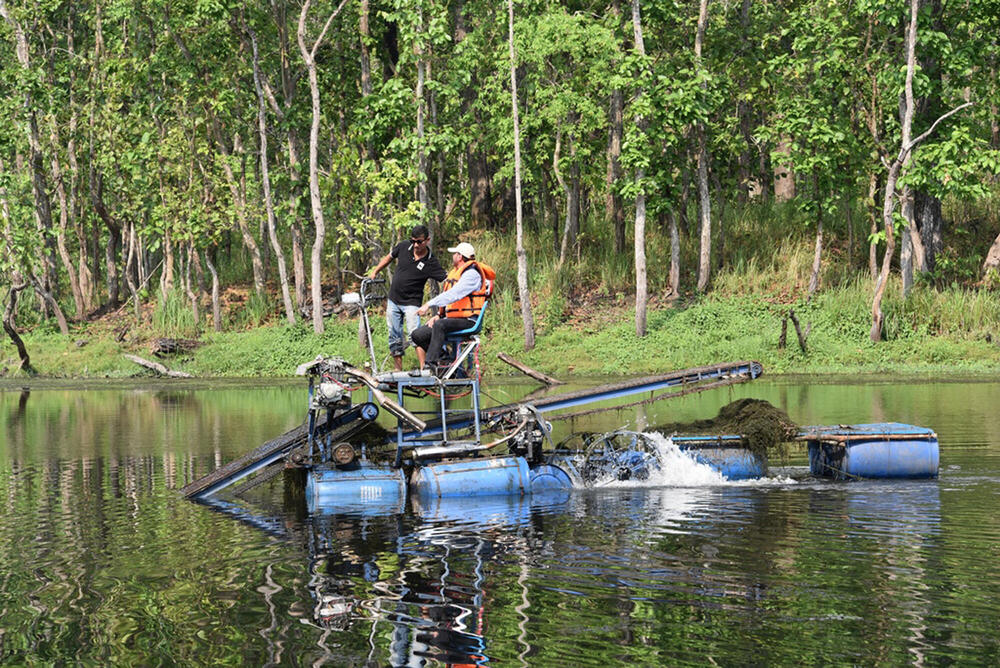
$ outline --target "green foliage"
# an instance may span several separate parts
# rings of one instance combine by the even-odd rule
[[[269,294],[259,295],[255,292],[250,292],[243,306],[234,310],[230,315],[232,326],[237,329],[245,329],[261,326],[274,315],[275,306]]]
[[[646,55],[637,54],[629,8],[530,1],[516,3],[514,36],[523,157],[522,173],[532,292],[541,328],[554,337],[587,292],[620,307],[630,304],[635,281],[632,252],[617,253],[604,203],[615,193],[630,203],[639,192],[646,194],[649,288],[655,298],[666,286],[671,244],[665,233],[668,213],[681,219],[681,292],[690,289],[698,251],[694,144],[704,129],[713,177],[713,286],[719,297],[763,298],[787,304],[800,302],[810,263],[806,237],[821,219],[828,234],[823,283],[863,305],[865,285],[854,286],[868,229],[868,182],[882,177],[900,142],[899,99],[904,80],[904,4],[880,2],[712,3],[702,55],[696,59],[691,42],[697,7],[690,3],[644,3],[641,16]],[[224,288],[250,283],[251,245],[270,251],[262,228],[264,189],[250,35],[259,43],[272,195],[286,260],[293,238],[308,250],[314,232],[308,173],[312,102],[296,34],[298,15],[283,4],[202,0],[170,4],[152,3],[15,3],[0,30],[0,88],[11,102],[0,110],[0,281],[45,274],[44,257],[52,258],[57,298],[68,302],[69,277],[96,273],[89,294],[96,309],[108,291],[104,248],[123,269],[134,236],[150,285],[156,286],[164,248],[212,250]],[[506,9],[497,3],[396,0],[368,8],[366,35],[354,5],[337,15],[316,52],[319,99],[316,168],[328,238],[321,254],[326,284],[367,264],[416,222],[430,224],[437,240],[471,235],[502,274],[500,331],[517,331],[513,250],[513,133]],[[967,98],[975,104],[946,120],[917,149],[899,182],[945,201],[945,247],[921,287],[942,289],[953,297],[979,283],[982,252],[1000,228],[996,182],[1000,158],[991,133],[1000,91],[996,76],[995,6],[978,0],[967,4],[930,3],[919,14],[916,135]],[[560,181],[578,181],[581,197],[579,242],[557,271],[553,251],[568,201]],[[798,197],[783,207],[750,200],[750,191],[768,192],[776,166],[792,168]],[[235,328],[257,327],[274,317],[273,295],[252,298],[230,315]],[[611,100],[617,91],[623,101],[622,176],[610,179]],[[886,330],[899,340],[921,333],[905,304],[889,298]],[[174,294],[156,307],[162,326],[196,332],[181,298]],[[304,26],[310,44],[339,3],[315,2]],[[36,324],[45,318],[24,298],[19,322]],[[854,214],[858,242],[845,249],[846,213]],[[867,326],[865,309],[845,306],[857,330]],[[371,80],[362,85],[358,57],[363,45]],[[27,40],[27,66],[18,59],[17,27]],[[63,266],[55,241],[63,243],[74,266]],[[416,200],[423,180],[431,196],[427,208]],[[59,184],[69,190],[65,212],[59,199]],[[38,133],[38,156],[31,149],[32,130]]]

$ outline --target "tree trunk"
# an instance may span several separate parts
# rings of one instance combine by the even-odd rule
[[[132,299],[137,323],[141,322],[141,304],[138,292],[138,286],[136,281],[139,280],[139,275],[138,268],[140,264],[140,256],[136,231],[134,223],[129,226],[128,243],[128,251],[124,271],[126,282]],[[134,280],[131,268],[134,262],[136,269]]]
[[[209,121],[220,153],[219,160],[226,178],[232,198],[239,231],[244,244],[250,254],[255,292],[262,297],[265,290],[264,269],[259,246],[250,229],[248,215],[245,189],[241,184],[241,179],[237,178],[231,163],[234,154],[239,155],[243,152],[241,139],[238,132],[234,135],[232,150],[230,150],[217,119],[212,116]]]
[[[700,245],[697,290],[703,293],[707,288],[710,278],[711,264],[711,218],[708,169],[708,158],[704,125],[700,123],[696,127],[697,147],[697,172],[699,204]],[[700,0],[699,7],[699,15],[695,43],[695,58],[697,67],[703,67],[702,58],[702,48],[707,25],[708,11],[708,0]]]
[[[56,232],[56,246],[64,269],[68,278],[73,299],[76,318],[81,321],[85,314],[85,308],[83,294],[80,287],[76,268],[66,245],[66,233],[69,223],[71,207],[65,186],[63,173],[57,155],[57,149],[59,142],[56,125],[53,117],[50,132],[50,142],[52,146],[51,164],[52,174],[60,207],[59,214],[59,225]]]
[[[311,256],[311,275],[312,317],[314,332],[320,334],[324,332],[322,293],[321,281],[322,277],[321,259],[325,238],[325,221],[321,203],[318,179],[318,154],[319,126],[321,111],[315,54],[322,42],[333,20],[343,8],[347,0],[343,0],[329,17],[311,49],[307,48],[305,41],[306,20],[311,4],[311,0],[305,0],[299,16],[297,38],[299,46],[308,74],[312,105],[309,151],[309,186],[311,206],[315,227],[315,235]]]
[[[117,266],[117,253],[122,243],[122,231],[121,224],[111,216],[106,207],[103,198],[103,177],[96,169],[96,162],[93,143],[94,139],[92,131],[90,150],[89,185],[91,202],[95,211],[108,230],[109,239],[104,248],[107,292],[110,306],[115,307],[119,302],[119,278]]]
[[[881,340],[883,318],[881,303],[887,281],[894,248],[893,227],[893,214],[895,203],[895,189],[898,179],[909,163],[914,147],[933,133],[938,124],[964,108],[971,106],[972,102],[967,102],[956,107],[937,118],[925,132],[911,140],[911,135],[914,110],[913,80],[916,67],[916,57],[917,19],[919,0],[910,0],[910,18],[906,38],[907,60],[904,96],[900,104],[901,147],[898,155],[889,167],[883,202],[882,218],[886,234],[887,247],[876,283],[872,307],[872,325],[870,336],[872,343]]]
[[[982,266],[982,271],[984,278],[988,275],[991,270],[1000,273],[1000,235],[998,235],[989,250]]]
[[[616,255],[624,252],[626,236],[624,208],[622,198],[617,189],[619,181],[622,177],[621,154],[623,131],[623,95],[621,89],[616,89],[611,93],[610,106],[610,121],[608,154],[607,201],[607,217],[613,225],[614,251]]]
[[[371,33],[369,25],[369,21],[370,5],[369,0],[360,0],[359,17],[361,84],[362,97],[367,97],[371,95],[373,91],[371,79],[371,71],[369,42],[371,38]]]
[[[919,274],[926,271],[925,250],[914,216],[914,191],[908,186],[904,186],[901,201],[901,214],[907,222],[902,239],[900,264],[902,277],[902,292],[904,299],[908,296],[913,286],[915,273]]]
[[[789,163],[785,162],[781,162],[775,167],[774,180],[774,196],[776,202],[784,202],[789,201],[795,197],[796,192],[794,174]],[[786,155],[790,152],[789,146],[791,142],[790,138],[786,136],[781,136],[778,141],[778,145],[775,150],[775,154]]]
[[[524,244],[522,202],[519,109],[517,89],[516,68],[517,61],[514,44],[514,23],[513,0],[507,0],[508,16],[508,40],[510,63],[511,97],[514,140],[515,202],[516,212],[516,249],[518,290],[522,320],[524,329],[525,350],[532,350],[535,344],[535,337],[529,287],[526,251]]]
[[[488,227],[493,227],[494,221],[491,187],[491,176],[486,157],[479,149],[475,141],[470,145],[468,157],[471,193],[470,206],[471,226],[475,228]],[[476,112],[477,120],[479,126],[478,112]]]
[[[823,244],[823,219],[821,214],[817,214],[817,224],[814,249],[814,255],[810,280],[807,294],[810,299],[819,287],[821,263]]]
[[[579,168],[575,161],[576,151],[576,146],[571,137],[569,138],[571,166],[570,182],[567,183],[558,168],[561,136],[557,130],[557,135],[553,161],[553,170],[566,198],[566,208],[563,228],[562,232],[558,266],[562,266],[567,258],[570,250],[576,243],[579,226]],[[574,120],[570,118],[571,126]]]
[[[300,141],[292,123],[283,123],[287,128],[286,132],[289,178],[288,200],[292,243],[292,262],[296,305],[301,308],[305,304],[307,297],[304,250],[304,236],[299,211],[299,202],[301,191],[301,176],[299,151]],[[277,10],[276,21],[281,55],[280,64],[280,71],[284,110],[275,103],[271,106],[274,112],[283,122],[292,108],[297,88],[297,76],[292,70],[287,28],[286,8],[284,3],[274,5]],[[361,17],[367,26],[367,0],[365,0]],[[368,55],[367,42],[362,38],[363,57]],[[370,70],[367,93],[371,93]],[[363,78],[362,84],[364,92],[365,83]]]
[[[82,318],[93,309],[93,293],[92,276],[88,267],[89,257],[81,215],[79,215],[80,173],[76,152],[76,140],[78,125],[78,114],[74,94],[76,87],[76,69],[70,68],[69,103],[71,111],[68,127],[68,137],[66,149],[69,166],[69,186],[68,193],[69,223],[77,240],[78,250],[78,260],[76,266],[77,285],[81,295],[83,310],[78,316]],[[68,21],[67,38],[67,49],[71,59],[76,60],[72,20],[74,15],[70,13]]]
[[[647,332],[647,316],[648,290],[645,243],[646,203],[643,180],[645,175],[642,167],[637,167],[635,177],[637,191],[635,203],[634,244],[635,278],[636,291],[635,304],[635,330],[638,337],[644,337]],[[632,0],[631,9],[635,51],[639,58],[645,60],[645,55],[639,0]],[[645,135],[646,121],[644,117],[638,117],[637,122],[641,135]],[[638,96],[642,96],[645,92],[640,85]]]
[[[173,240],[173,236],[168,228],[164,230],[162,237],[163,259],[163,267],[160,277],[160,289],[161,299],[166,302],[174,288],[175,274],[175,252]]]
[[[609,129],[607,154],[608,158],[606,182],[607,189],[606,206],[606,218],[613,226],[614,251],[616,255],[624,253],[626,240],[625,216],[622,198],[618,191],[618,184],[622,177],[621,154],[623,135],[623,91],[618,87],[611,91],[609,102]],[[613,0],[611,10],[617,26],[620,22],[621,11],[619,0]]]
[[[893,213],[895,206],[895,191],[898,178],[910,157],[910,141],[914,109],[913,80],[915,68],[915,46],[917,34],[917,17],[919,0],[910,0],[910,19],[906,35],[906,60],[907,64],[904,93],[900,106],[901,148],[898,156],[891,164],[888,171],[883,201],[882,220],[886,236],[886,249],[876,283],[871,312],[872,320],[870,339],[873,343],[880,341],[882,334],[883,316],[881,305],[888,277],[895,244],[894,236]]]
[[[69,336],[68,324],[62,311],[57,301],[52,293],[45,289],[43,281],[36,276],[32,274],[29,279],[36,293],[51,309],[56,318],[61,333],[65,336]]]
[[[680,296],[679,284],[680,270],[680,249],[679,232],[677,216],[675,211],[671,209],[668,213],[671,248],[671,258],[669,276],[670,290],[668,294],[668,298],[675,298]]]
[[[191,275],[191,267],[195,260],[196,254],[193,243],[188,242],[187,247],[187,260],[184,267],[184,273],[183,277],[184,287],[191,304],[192,313],[196,329],[200,331],[200,309],[199,296],[192,287]]]
[[[40,226],[46,251],[41,257],[45,271],[45,288],[54,291],[55,275],[54,260],[55,250],[53,242],[49,234],[53,227],[50,201],[49,201],[42,148],[36,113],[30,87],[25,87],[23,95],[25,111],[27,115],[33,195],[34,195],[36,219]],[[0,0],[0,15],[10,26],[14,34],[15,53],[19,64],[26,74],[31,72],[30,51],[25,32],[20,23],[12,17],[4,0]]]
[[[879,218],[876,198],[879,188],[879,181],[877,173],[873,171],[870,175],[868,195],[866,202],[869,213],[870,233],[870,238],[868,259],[870,275],[872,280],[876,280],[878,273],[877,242],[876,238],[879,228]]]
[[[211,261],[207,251],[203,255],[205,263],[212,277],[212,290],[211,294],[213,325],[214,332],[222,332],[220,296],[220,287],[218,275],[215,267]]]
[[[3,317],[3,328],[11,340],[17,350],[20,361],[20,369],[30,375],[35,375],[36,371],[31,365],[29,354],[23,341],[17,331],[14,320],[19,292],[28,286],[15,272],[12,285],[9,290]]]
[[[258,128],[259,134],[261,179],[266,213],[268,236],[277,261],[280,287],[288,324],[296,325],[295,309],[292,303],[289,287],[285,257],[278,238],[276,229],[277,225],[273,202],[269,172],[266,112],[266,107],[260,72],[258,47],[255,33],[246,25],[246,29],[250,34],[252,48],[254,81],[258,102]]]
[[[942,202],[936,197],[918,190],[914,194],[914,217],[919,235],[924,245],[924,271],[933,272],[936,266],[937,255],[943,250],[943,225]]]
[[[416,105],[416,119],[418,182],[417,187],[422,219],[426,216],[429,209],[428,185],[429,177],[424,132],[425,101],[424,91],[426,72],[426,64],[424,50],[418,41],[423,40],[424,27],[422,7],[417,3],[417,25],[418,40],[417,50],[415,95]]]

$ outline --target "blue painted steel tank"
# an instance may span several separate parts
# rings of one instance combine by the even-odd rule
[[[798,438],[807,441],[811,474],[840,480],[860,478],[932,478],[938,476],[939,460],[939,446],[937,436],[932,430],[917,426],[898,423],[867,424],[805,427]]]
[[[413,472],[410,482],[412,489],[421,496],[440,497],[460,497],[502,495],[518,495],[531,492],[529,470],[526,460],[522,457],[508,456],[429,464],[418,468]]]
[[[401,513],[405,508],[407,488],[403,471],[386,467],[362,466],[353,470],[343,470],[331,465],[321,465],[307,471],[306,494],[307,506],[310,512],[357,512],[379,514]]]
[[[721,436],[673,436],[672,439],[677,447],[700,463],[707,465],[720,473],[728,480],[741,480],[761,478],[766,475],[768,465],[767,458],[742,446],[742,437],[738,435],[723,435]]]
[[[543,464],[530,469],[530,489],[533,494],[537,494],[561,490],[567,490],[573,488],[573,483],[569,474],[563,469],[558,466],[550,464]]]

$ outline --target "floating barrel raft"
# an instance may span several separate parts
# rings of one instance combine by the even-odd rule
[[[913,425],[891,422],[883,423],[804,427],[795,440],[807,442],[811,474],[841,480],[865,478],[937,478],[939,465],[939,445],[936,433],[929,429]]]
[[[679,452],[734,481],[767,476],[769,456],[784,455],[788,442],[806,442],[812,474],[842,480],[862,478],[929,478],[938,475],[938,445],[936,433],[926,428],[896,423],[798,427],[784,412],[765,401],[743,398],[722,407],[714,419],[652,426],[645,432],[621,430],[599,434],[575,433],[556,446],[545,413],[555,413],[553,421],[591,412],[563,414],[567,408],[661,390],[672,390],[639,403],[750,381],[761,375],[759,363],[747,361],[701,367],[551,396],[529,402],[480,409],[478,376],[471,374],[463,378],[437,378],[425,372],[371,374],[337,357],[319,357],[299,367],[297,373],[310,376],[306,423],[183,487],[183,495],[222,507],[229,502],[216,496],[226,490],[237,497],[285,472],[287,500],[298,504],[303,497],[308,512],[402,512],[410,502],[444,513],[450,500],[473,497],[538,497],[565,494],[572,488],[621,483],[656,484],[654,475],[675,466],[658,434],[671,438]],[[429,395],[437,398],[433,409],[403,406],[407,399]],[[396,418],[395,434],[374,423],[382,409]],[[353,383],[368,387],[368,401],[352,402]],[[467,395],[472,406],[454,400]]]

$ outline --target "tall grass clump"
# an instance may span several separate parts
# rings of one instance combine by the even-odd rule
[[[980,339],[988,335],[995,338],[1000,332],[1000,300],[994,292],[987,290],[973,290],[959,286],[953,286],[937,290],[920,284],[912,290],[906,302],[906,312],[911,321],[933,335],[945,335],[959,338]]]
[[[157,333],[168,336],[180,337],[197,336],[199,323],[195,322],[194,315],[187,297],[178,289],[172,289],[156,305],[152,317],[152,323]]]
[[[236,329],[243,329],[260,326],[269,320],[275,309],[273,301],[267,293],[259,294],[254,291],[250,293],[244,305],[231,314],[231,322]]]
[[[716,274],[712,281],[712,291],[724,295],[770,295],[782,301],[792,301],[807,290],[811,273],[813,248],[809,242],[786,236],[772,244],[770,254],[747,254]]]

